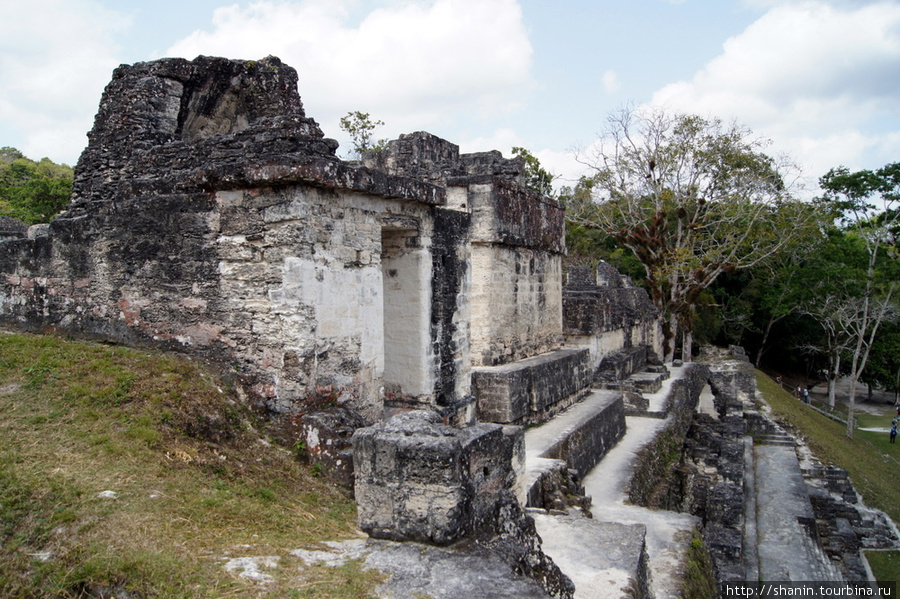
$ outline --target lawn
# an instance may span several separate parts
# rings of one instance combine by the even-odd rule
[[[370,596],[378,577],[353,563],[343,568],[309,568],[291,550],[317,548],[322,541],[353,538],[356,534],[354,503],[269,438],[266,422],[240,403],[235,393],[214,371],[184,357],[57,338],[0,332],[0,515],[0,597],[76,597],[126,589],[144,597],[274,597],[361,598]],[[229,558],[275,556],[278,564],[264,571],[272,581],[261,585],[224,569]]]

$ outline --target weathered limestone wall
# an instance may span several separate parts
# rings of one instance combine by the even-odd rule
[[[386,150],[367,153],[364,157],[365,165],[393,174],[413,177],[447,187],[447,208],[471,214],[469,277],[471,288],[468,300],[471,322],[470,350],[474,366],[492,366],[526,358],[559,348],[562,342],[561,258],[564,253],[564,217],[561,205],[522,188],[524,165],[521,159],[506,160],[497,152],[460,155],[457,146],[420,131],[390,142]]]
[[[490,366],[519,360],[559,348],[562,342],[561,325],[561,258],[521,247],[472,245],[472,294],[470,299],[472,314],[472,353],[475,366]]]
[[[275,401],[275,410],[288,411],[290,399],[314,393],[333,393],[356,406],[381,393],[430,398],[440,378],[430,328],[432,269],[430,250],[432,218],[429,208],[420,204],[314,188],[295,187],[279,190],[219,192],[216,196],[220,211],[219,268],[222,309],[216,320],[225,328],[220,335],[239,360],[250,365],[260,358],[280,375],[256,390]]]
[[[565,250],[562,235],[564,218],[562,208],[554,202],[542,200],[532,193],[495,181],[493,185],[475,183],[469,186],[469,203],[473,213],[472,242],[472,353],[474,366],[490,366],[515,361],[559,348],[562,342],[562,254]]]
[[[569,267],[567,274],[567,280],[563,290],[563,326],[567,344],[590,349],[593,369],[598,370],[605,358],[617,353],[643,346],[661,356],[662,335],[658,309],[653,305],[645,291],[633,285],[629,279],[605,262],[600,262],[593,273],[589,267]]]
[[[245,389],[278,413],[337,401],[376,421],[388,412],[416,408],[434,409],[450,422],[468,422],[475,416],[470,377],[473,364],[502,364],[558,348],[562,340],[560,255],[564,252],[562,207],[523,188],[523,160],[505,160],[498,151],[461,155],[455,145],[423,132],[405,136],[364,157],[365,166],[339,160],[336,146],[302,110],[295,71],[272,56],[258,62],[201,57],[193,61],[173,59],[119,66],[106,90],[85,150],[77,166],[72,203],[67,211],[26,239],[15,228],[0,245],[0,320],[33,329],[52,329],[131,344],[152,344],[196,353],[230,364]]]

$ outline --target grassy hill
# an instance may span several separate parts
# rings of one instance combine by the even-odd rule
[[[308,568],[291,550],[317,547],[320,541],[352,538],[355,534],[355,505],[291,456],[291,452],[269,441],[265,422],[239,403],[232,389],[205,367],[184,357],[62,339],[0,332],[0,596],[5,597],[144,597],[367,597],[377,580],[354,562],[342,568]],[[263,570],[272,580],[264,585],[239,576],[240,570],[226,571],[228,559],[276,555],[278,565]]]

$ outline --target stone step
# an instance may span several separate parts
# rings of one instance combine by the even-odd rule
[[[753,436],[754,443],[758,445],[772,445],[793,446],[797,445],[795,441],[790,435],[772,434],[759,434]]]
[[[621,392],[609,390],[598,390],[590,393],[587,398],[556,415],[553,419],[525,432],[526,462],[526,480],[536,480],[536,474],[547,467],[545,459],[563,460],[569,469],[574,469],[582,478],[617,443],[626,432],[624,405]]]
[[[532,511],[538,532],[543,541],[542,549],[575,584],[577,599],[647,599],[650,595],[650,579],[646,543],[646,526],[642,524],[625,524],[599,521],[579,516],[555,516]]]
[[[669,378],[668,372],[651,372],[644,371],[632,374],[629,378],[642,393],[655,393],[661,389],[663,381]]]
[[[668,370],[658,371],[651,371],[648,369],[629,375],[626,379],[616,381],[598,380],[594,381],[594,387],[602,389],[614,389],[639,392],[652,394],[657,392],[661,389],[663,382],[668,379],[670,375]]]

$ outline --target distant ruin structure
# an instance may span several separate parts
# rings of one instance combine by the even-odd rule
[[[397,411],[427,408],[454,425],[482,420],[518,425],[538,421],[583,395],[602,359],[624,347],[657,347],[660,338],[655,311],[646,299],[627,314],[605,298],[593,272],[578,272],[571,301],[563,281],[564,215],[559,203],[524,188],[522,159],[504,159],[498,151],[463,155],[456,145],[423,132],[403,136],[358,163],[341,161],[336,146],[303,111],[295,71],[272,56],[255,62],[201,57],[194,60],[168,59],[118,67],[106,89],[86,149],[78,162],[71,205],[49,225],[27,231],[6,222],[0,248],[0,321],[33,330],[53,330],[129,344],[148,344],[203,355],[231,366],[244,390],[275,412],[288,413],[326,400],[350,407],[374,423]],[[621,297],[623,284],[617,274],[602,284]],[[575,316],[566,302],[587,305],[590,316]]]

